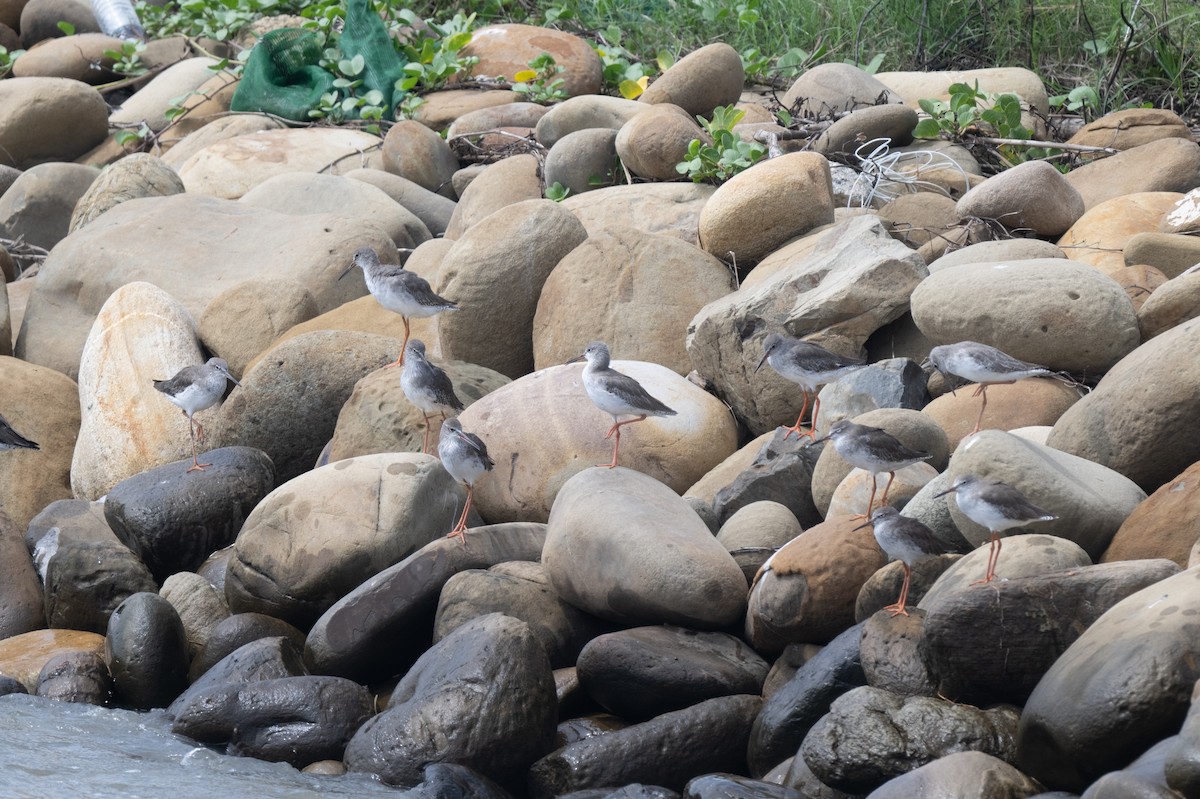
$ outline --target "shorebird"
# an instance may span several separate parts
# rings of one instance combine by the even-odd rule
[[[988,480],[971,475],[962,475],[954,480],[952,487],[935,495],[939,497],[954,493],[959,509],[971,520],[987,528],[989,532],[989,556],[985,577],[976,583],[988,583],[993,579],[1001,547],[1000,533],[1009,529],[1023,526],[1034,521],[1049,521],[1057,517],[1032,504],[1021,491],[1001,481]]]
[[[890,475],[880,503],[886,504],[889,489],[894,479],[896,470],[932,458],[931,454],[909,448],[892,435],[879,428],[859,424],[843,419],[833,425],[826,436],[815,440],[814,444],[828,440],[832,442],[839,455],[853,466],[871,472],[872,489],[867,511],[861,518],[870,518],[876,490],[876,475],[885,471]]]
[[[448,539],[457,536],[466,547],[465,533],[467,528],[467,518],[472,504],[473,486],[477,479],[494,467],[494,462],[488,455],[486,445],[477,435],[464,432],[461,423],[457,417],[451,417],[444,421],[441,428],[438,449],[443,468],[458,482],[465,486],[467,494],[463,510],[453,530],[447,534]]]
[[[26,438],[13,429],[10,423],[2,416],[0,416],[0,450],[7,450],[24,448],[37,450],[41,448],[36,442]]]
[[[410,332],[410,318],[430,317],[440,312],[458,310],[457,304],[434,293],[427,281],[415,273],[405,270],[402,265],[381,263],[375,251],[369,247],[363,247],[356,250],[351,263],[337,279],[343,278],[356,267],[362,268],[366,285],[372,296],[385,308],[400,315],[402,319],[405,333],[399,358],[387,368],[403,365]]]
[[[867,365],[860,359],[837,355],[816,344],[776,333],[771,333],[763,341],[763,357],[755,368],[756,373],[766,362],[781,376],[802,386],[804,403],[795,425],[785,429],[785,439],[793,430],[800,437],[807,436],[814,440],[820,403],[817,391],[820,387],[856,370],[863,368]],[[801,423],[808,408],[810,392],[813,397],[813,411],[809,432],[801,433]]]
[[[906,607],[911,581],[911,567],[916,561],[945,551],[945,547],[925,524],[916,519],[903,516],[892,506],[884,505],[875,510],[868,521],[854,529],[861,529],[872,525],[875,539],[889,559],[899,560],[903,566],[904,575],[900,596],[896,603],[884,607],[883,610],[891,611],[891,616],[908,615]]]
[[[1011,384],[1028,377],[1040,376],[1066,380],[1063,376],[1045,367],[1019,360],[994,347],[974,341],[963,341],[954,344],[937,346],[930,351],[929,360],[937,371],[956,375],[979,385],[971,396],[982,396],[982,405],[974,428],[969,435],[979,432],[987,402],[987,389],[989,385]]]
[[[422,449],[423,454],[428,452],[431,413],[439,413],[444,422],[449,416],[463,410],[464,406],[455,393],[453,384],[445,371],[429,362],[425,355],[425,346],[422,341],[415,339],[409,341],[405,348],[406,356],[400,379],[402,389],[408,401],[422,411],[425,428]]]
[[[587,363],[582,372],[582,378],[586,394],[598,408],[612,416],[614,422],[604,438],[615,437],[612,463],[597,465],[612,468],[617,465],[621,426],[644,420],[649,416],[674,416],[676,412],[651,395],[634,379],[610,367],[610,355],[607,345],[599,341],[589,343],[581,355],[567,362],[572,363],[586,359]],[[619,422],[618,417],[630,415],[636,417]]]
[[[240,386],[239,382],[230,374],[225,360],[214,357],[201,366],[186,366],[169,379],[153,381],[154,388],[163,393],[172,403],[181,408],[189,423],[193,453],[193,466],[186,471],[201,470],[211,465],[198,463],[196,444],[198,427],[199,437],[203,439],[203,426],[193,419],[193,414],[216,405],[223,397],[228,381]]]

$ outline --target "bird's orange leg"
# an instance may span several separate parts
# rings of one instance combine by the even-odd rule
[[[876,473],[871,472],[870,474],[872,487],[866,514],[856,514],[850,518],[854,519],[865,519],[869,518],[873,508],[873,504],[877,489]]]
[[[643,414],[635,418],[614,423],[604,438],[615,437],[612,462],[609,464],[597,464],[597,467],[616,468],[619,450],[620,434],[620,428],[625,425],[645,420],[647,416]]]
[[[972,435],[980,431],[987,402],[987,396],[986,392],[987,384],[981,384],[973,396],[978,395],[982,395],[982,402],[979,414],[973,430],[967,435]]]
[[[881,507],[888,504],[887,500],[888,496],[888,492],[895,476],[895,471],[889,473],[889,479],[885,486],[881,500]]]
[[[989,555],[987,567],[984,578],[972,583],[973,585],[986,584],[991,582],[994,578],[994,574],[1000,552],[1001,544],[1001,540],[998,533],[992,532],[989,541]]]
[[[195,471],[201,471],[213,464],[202,464],[198,462],[197,451],[197,441],[196,437],[195,426],[191,418],[189,416],[189,429],[191,436],[191,440],[193,452],[193,466],[187,469],[188,472]]]
[[[422,450],[422,454],[429,454],[428,449],[428,443],[430,427],[429,415],[423,411],[424,425],[424,432]]]
[[[472,487],[467,484],[467,495],[463,510],[454,528],[446,537],[451,538],[458,537],[465,548],[466,544],[465,533],[467,529],[467,519],[472,503]]]
[[[899,599],[895,604],[887,606],[882,609],[892,611],[890,616],[903,615],[909,615],[906,609],[906,605],[911,581],[911,570],[909,566],[902,562],[904,573],[904,578]]]
[[[793,432],[797,433],[798,437],[802,438],[807,435],[810,439],[815,437],[811,430],[806,433],[801,431],[802,421],[809,405],[809,395],[807,391],[802,390],[804,401],[802,408],[795,425],[785,428],[785,439]]]
[[[402,316],[402,319],[405,333],[398,359],[392,363],[388,364],[384,368],[393,368],[404,365],[405,351],[410,335],[410,324],[408,318]]]

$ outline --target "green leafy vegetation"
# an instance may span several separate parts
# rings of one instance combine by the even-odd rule
[[[980,91],[977,81],[973,86],[963,83],[953,84],[949,89],[950,98],[948,102],[935,99],[921,99],[918,106],[930,117],[920,121],[913,132],[914,137],[928,139],[943,138],[960,142],[973,135],[1009,140],[1027,141],[1032,139],[1032,131],[1023,125],[1023,112],[1019,98],[1011,93],[992,94]],[[1058,154],[1057,150],[1011,143],[997,143],[997,151],[1007,166],[1029,160],[1046,158]]]
[[[745,112],[729,106],[715,108],[711,120],[696,117],[712,140],[711,144],[696,138],[689,143],[687,159],[675,166],[680,174],[686,175],[694,182],[720,183],[743,171],[767,156],[767,147],[757,142],[747,142],[731,130],[743,117]]]
[[[558,65],[551,54],[543,52],[528,63],[529,69],[517,73],[514,77],[513,91],[523,95],[528,101],[541,104],[549,104],[567,99],[567,93],[563,87],[565,81],[560,75],[565,69]]]
[[[143,42],[124,41],[119,49],[104,50],[104,55],[113,60],[112,71],[123,76],[132,77],[146,73],[148,69],[141,60],[141,55],[147,47]]]

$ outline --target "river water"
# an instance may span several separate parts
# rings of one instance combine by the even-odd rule
[[[336,777],[303,774],[289,765],[221,754],[170,732],[170,725],[163,712],[137,713],[14,694],[0,697],[0,799],[241,799],[334,799],[341,797],[398,799],[407,792],[385,786],[363,773]]]

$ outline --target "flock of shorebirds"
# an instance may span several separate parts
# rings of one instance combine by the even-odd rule
[[[839,355],[811,342],[772,332],[763,340],[763,354],[754,371],[768,363],[778,374],[801,387],[805,401],[795,424],[785,429],[784,438],[794,433],[815,443],[828,441],[849,464],[872,474],[872,491],[861,528],[871,526],[882,551],[903,564],[904,579],[898,601],[884,609],[905,616],[913,562],[944,549],[928,527],[916,519],[903,516],[886,502],[896,470],[929,459],[931,454],[912,449],[884,430],[840,419],[819,439],[815,433],[819,407],[818,388],[868,365],[863,360]],[[423,342],[410,338],[410,320],[459,309],[455,302],[438,296],[424,279],[398,264],[383,264],[373,248],[359,248],[340,279],[357,267],[362,269],[368,291],[383,307],[402,316],[405,334],[399,358],[385,368],[401,367],[400,384],[407,399],[424,414],[423,452],[429,452],[430,418],[436,414],[443,419],[436,451],[445,470],[466,489],[466,503],[449,537],[458,537],[464,545],[474,483],[495,466],[481,438],[464,430],[456,415],[464,408],[447,373],[427,359]],[[677,412],[650,394],[638,381],[612,368],[608,346],[597,340],[568,363],[586,360],[581,379],[589,399],[614,420],[605,437],[614,439],[610,468],[617,466],[622,427],[651,417],[672,416]],[[1034,522],[1057,518],[1032,504],[1020,490],[1002,482],[964,474],[938,497],[953,493],[961,513],[989,530],[989,560],[982,584],[994,580],[1002,532]],[[981,429],[989,386],[1040,376],[1075,382],[1045,367],[1018,360],[993,347],[971,340],[932,348],[928,361],[936,370],[979,384],[973,396],[983,397],[973,434]],[[154,388],[182,410],[188,421],[194,457],[189,472],[210,467],[198,460],[197,439],[203,439],[203,427],[192,417],[216,404],[224,397],[228,380],[239,386],[223,359],[211,358],[203,365],[186,367],[169,379],[153,381]],[[39,448],[0,417],[0,449]],[[889,475],[878,509],[875,505],[875,478],[884,471]],[[813,416],[806,431],[802,425],[812,395]]]

